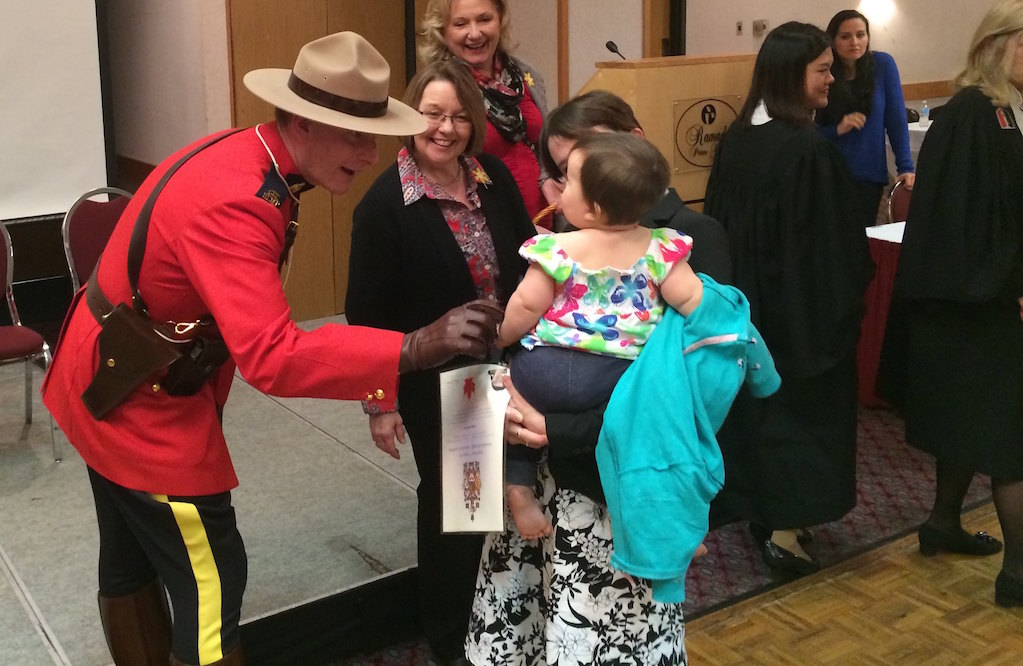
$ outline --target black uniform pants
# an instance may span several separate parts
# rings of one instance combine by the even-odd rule
[[[207,664],[219,660],[238,644],[241,602],[247,578],[247,559],[229,492],[213,495],[189,497],[158,495],[132,490],[116,484],[89,468],[100,534],[99,585],[101,596],[113,598],[133,594],[158,577],[169,594],[173,618],[172,649],[175,656],[184,663]]]

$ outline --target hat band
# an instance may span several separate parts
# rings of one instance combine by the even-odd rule
[[[288,85],[289,89],[302,98],[314,104],[340,112],[360,117],[382,117],[386,115],[389,101],[373,102],[361,101],[339,96],[315,87],[307,83],[292,73],[289,78]]]

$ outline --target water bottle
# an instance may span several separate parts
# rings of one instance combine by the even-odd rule
[[[925,128],[929,126],[930,122],[930,110],[926,100],[923,103],[920,113],[919,127]]]

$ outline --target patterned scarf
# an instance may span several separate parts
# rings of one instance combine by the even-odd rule
[[[521,113],[520,104],[524,95],[524,87],[523,74],[516,64],[505,54],[500,53],[495,57],[494,68],[495,75],[492,79],[470,67],[470,70],[480,87],[488,118],[503,138],[512,143],[524,142],[528,143],[526,136],[526,124]]]

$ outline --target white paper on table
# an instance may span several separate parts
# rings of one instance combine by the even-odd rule
[[[504,530],[504,419],[510,394],[502,388],[496,390],[492,383],[493,375],[506,369],[496,364],[478,364],[443,372],[439,374],[441,406],[441,466],[442,532],[499,532]]]
[[[873,238],[890,242],[901,243],[903,238],[905,226],[905,221],[868,227],[866,227],[866,234],[868,238]]]

